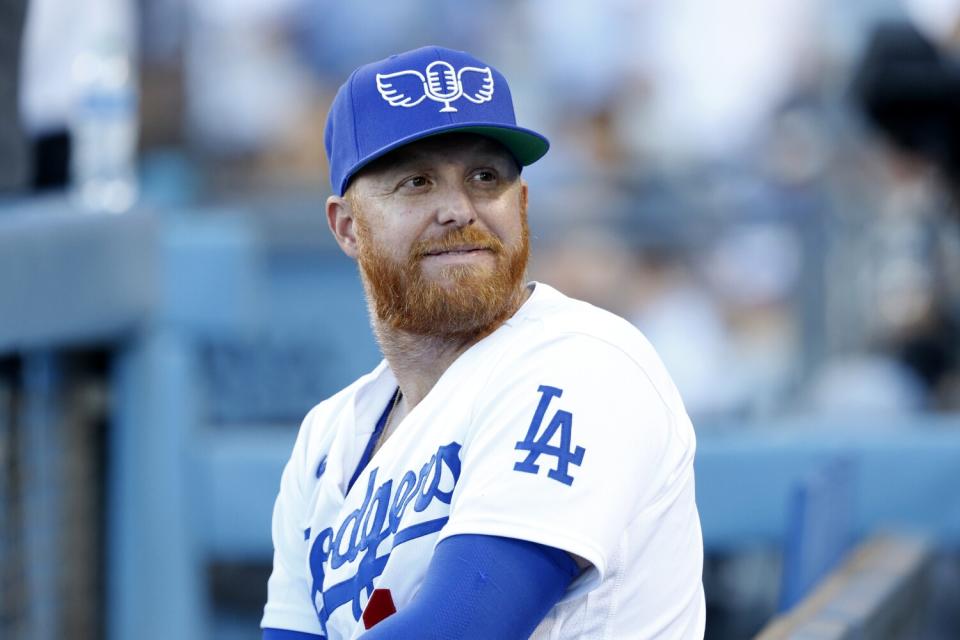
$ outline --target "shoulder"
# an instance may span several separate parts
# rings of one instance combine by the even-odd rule
[[[525,340],[533,339],[541,343],[561,341],[568,342],[577,338],[583,342],[605,343],[633,357],[638,357],[653,349],[640,331],[628,321],[617,315],[586,302],[569,297],[543,283],[535,283],[536,287],[527,304],[508,322],[515,333],[524,335]]]
[[[605,378],[609,384],[617,386],[649,385],[671,411],[683,411],[678,392],[657,353],[645,336],[631,323],[617,315],[583,301],[571,298],[542,283],[536,283],[536,288],[528,303],[510,322],[509,332],[490,380],[504,379],[505,372],[525,372],[538,375],[566,370],[587,371]]]

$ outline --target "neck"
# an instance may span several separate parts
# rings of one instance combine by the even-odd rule
[[[495,331],[507,319],[513,315],[531,294],[524,286],[520,291],[515,302],[505,318],[475,335],[470,337],[427,336],[410,333],[387,325],[374,317],[373,325],[374,333],[386,360],[397,379],[402,393],[400,412],[405,415],[425,397],[443,374],[456,359],[472,346]]]
[[[416,335],[384,326],[378,320],[374,325],[374,332],[385,358],[398,381],[402,394],[405,407],[404,413],[416,406],[429,392],[450,365],[477,340],[465,341],[458,339]]]

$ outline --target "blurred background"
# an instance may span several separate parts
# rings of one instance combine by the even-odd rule
[[[511,83],[520,123],[548,135],[552,151],[523,173],[531,186],[532,277],[632,320],[654,344],[680,388],[698,433],[698,492],[706,549],[707,638],[787,637],[805,623],[832,637],[960,638],[960,339],[960,0],[595,0],[331,2],[327,0],[0,0],[0,638],[256,638],[271,563],[270,514],[281,471],[306,410],[379,362],[355,268],[330,239],[322,211],[329,188],[322,136],[326,112],[338,85],[360,64],[429,43],[470,51],[500,69]]]

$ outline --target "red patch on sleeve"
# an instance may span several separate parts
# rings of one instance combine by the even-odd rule
[[[389,589],[378,589],[373,591],[362,616],[363,622],[367,631],[386,618],[396,613],[396,608]]]

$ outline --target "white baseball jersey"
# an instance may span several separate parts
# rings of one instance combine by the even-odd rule
[[[555,547],[586,559],[592,566],[579,576],[534,632],[534,639],[703,638],[705,615],[702,581],[702,539],[694,492],[694,432],[676,389],[652,348],[640,332],[620,317],[567,297],[543,283],[534,283],[534,292],[511,319],[460,356],[400,424],[347,490],[379,419],[392,399],[398,383],[386,362],[312,410],[305,419],[283,475],[273,517],[274,563],[262,626],[312,633],[332,639],[355,638],[365,631],[364,612],[376,589],[377,607],[391,606],[400,611],[415,595],[439,540],[458,534],[484,534],[522,539]]]

